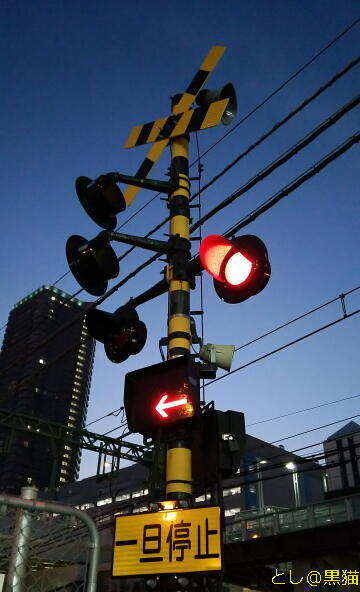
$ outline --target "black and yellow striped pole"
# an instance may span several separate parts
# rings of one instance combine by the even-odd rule
[[[190,282],[183,273],[187,262],[190,258],[190,243],[189,238],[190,216],[189,200],[190,196],[189,165],[189,141],[187,136],[181,136],[173,139],[171,143],[171,177],[178,179],[178,188],[169,195],[170,225],[170,237],[176,237],[177,243],[181,248],[170,257],[167,269],[167,277],[169,284],[168,313],[168,359],[190,353],[191,342],[190,319]],[[191,443],[184,433],[175,431],[167,445],[166,462],[166,499],[183,500],[192,500],[192,462]]]

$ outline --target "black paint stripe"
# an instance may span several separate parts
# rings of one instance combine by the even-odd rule
[[[210,72],[202,70],[198,70],[198,71],[191,82],[186,90],[186,92],[193,95],[197,95],[200,90],[205,82]]]
[[[163,557],[155,558],[157,557],[152,558],[148,557],[150,558],[140,558],[140,560],[138,560],[142,563],[149,562],[156,562],[163,561]]]
[[[175,347],[173,348],[169,348],[169,354],[171,358],[171,356],[182,355],[188,355],[189,353],[189,349],[184,348],[180,347]]]
[[[155,122],[153,121],[143,125],[141,131],[135,144],[135,146],[140,145],[146,142],[152,129]]]
[[[137,544],[138,541],[136,540],[123,540],[121,541],[116,541],[115,545],[116,544],[118,546],[133,545]]]
[[[172,132],[176,126],[183,114],[179,112],[179,114],[169,116],[166,122],[163,126],[158,135],[155,141],[161,140],[162,139],[169,138]]]
[[[187,132],[196,131],[201,129],[201,126],[203,122],[208,111],[208,107],[204,107],[206,108],[198,108],[193,111],[193,114],[187,128]]]
[[[143,162],[139,168],[136,174],[136,177],[138,177],[142,178],[147,177],[148,174],[151,170],[154,165],[154,163],[151,159],[147,158],[145,158]]]
[[[168,338],[169,340],[179,338],[183,338],[191,341],[191,334],[184,331],[174,331],[168,335]]]

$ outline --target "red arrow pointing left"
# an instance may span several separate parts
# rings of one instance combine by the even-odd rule
[[[164,418],[168,417],[168,415],[165,410],[166,409],[182,406],[188,403],[187,397],[186,396],[180,399],[177,399],[172,401],[166,402],[168,398],[169,394],[164,394],[159,401],[155,408],[156,411]]]

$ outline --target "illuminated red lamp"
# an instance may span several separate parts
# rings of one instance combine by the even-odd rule
[[[239,303],[263,290],[270,278],[271,270],[266,247],[262,240],[253,235],[246,235],[230,240],[220,235],[210,235],[201,242],[199,255],[202,265],[214,278],[214,285],[217,293],[226,303]]]
[[[192,403],[187,394],[180,394],[172,396],[165,392],[155,406],[155,410],[162,418],[167,419],[171,416],[173,420],[175,419],[183,419],[194,415],[194,408]]]
[[[138,432],[146,436],[153,436],[159,428],[165,430],[176,424],[190,421],[199,414],[200,404],[199,375],[198,367],[190,356],[180,356],[170,360],[125,374],[124,397],[124,404],[129,430],[133,432]]]

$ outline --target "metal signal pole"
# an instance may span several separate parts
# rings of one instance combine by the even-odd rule
[[[168,311],[168,359],[189,354],[191,345],[190,316],[190,282],[186,275],[186,265],[190,258],[190,211],[189,204],[190,192],[189,169],[189,141],[188,136],[181,136],[173,139],[171,143],[171,177],[178,180],[178,189],[169,194],[170,226],[170,236],[176,238],[179,247],[174,254],[170,255],[168,260],[167,277],[169,284]],[[191,444],[183,428],[175,429],[167,445],[166,460],[166,495],[167,499],[192,501],[192,459]],[[174,103],[178,101],[179,96],[173,98]]]

